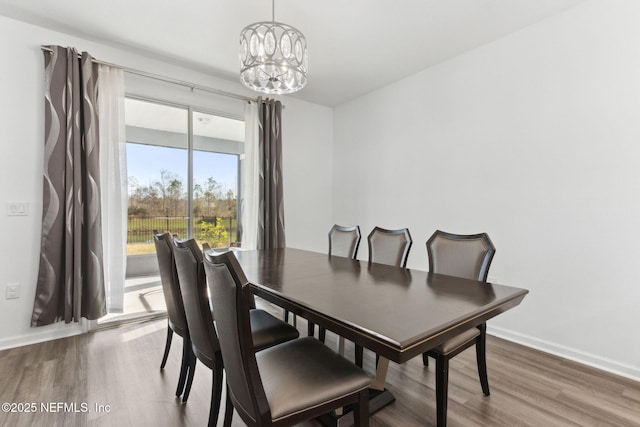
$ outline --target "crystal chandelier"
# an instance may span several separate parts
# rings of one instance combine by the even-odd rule
[[[240,79],[245,86],[256,91],[269,94],[284,94],[296,92],[306,85],[308,68],[306,42],[304,35],[296,29],[283,23],[275,22],[275,0],[272,0],[272,21],[254,23],[244,28],[240,35],[240,60],[241,64]]]

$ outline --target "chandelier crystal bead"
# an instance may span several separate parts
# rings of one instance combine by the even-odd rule
[[[249,25],[242,30],[240,36],[240,55],[241,69],[240,74],[241,82],[250,89],[267,94],[286,94],[295,92],[303,88],[307,82],[308,61],[306,40],[303,34],[294,27],[274,21],[260,22]]]

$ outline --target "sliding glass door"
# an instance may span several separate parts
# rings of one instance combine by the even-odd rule
[[[104,321],[129,319],[133,317],[163,315],[166,310],[161,289],[152,231],[168,232],[181,238],[196,238],[200,244],[207,242],[213,247],[239,246],[237,202],[238,198],[240,158],[244,148],[244,122],[236,118],[231,118],[185,106],[162,103],[151,100],[128,97],[125,101],[126,143],[128,188],[127,278],[125,288],[125,313],[111,314]]]
[[[193,236],[201,243],[207,242],[213,247],[222,247],[239,246],[237,205],[239,184],[240,158],[244,148],[244,121],[222,117],[202,112],[195,111],[191,114],[193,118],[192,183],[192,204]]]

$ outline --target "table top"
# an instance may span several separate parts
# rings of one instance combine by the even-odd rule
[[[236,252],[237,257],[256,295],[282,307],[363,346],[397,363],[402,363],[438,345],[466,329],[476,326],[520,303],[528,291],[523,289],[355,260],[307,251],[286,248],[278,249]]]

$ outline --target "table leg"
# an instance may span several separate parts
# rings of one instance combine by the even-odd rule
[[[392,393],[384,388],[389,362],[389,360],[380,356],[377,369],[376,376],[372,381],[369,391],[369,414],[373,414],[395,400],[395,398]],[[342,427],[353,426],[354,421],[352,408],[350,406],[319,417],[318,419],[323,425],[333,427]]]
[[[349,406],[318,417],[317,420],[323,425],[329,427],[350,427],[354,426],[354,420],[352,407]],[[394,401],[396,399],[391,392],[387,390],[382,391],[370,390],[369,391],[369,414],[371,415]]]
[[[375,377],[371,383],[370,388],[372,389],[381,391],[384,390],[389,362],[389,360],[381,356],[379,359]]]

